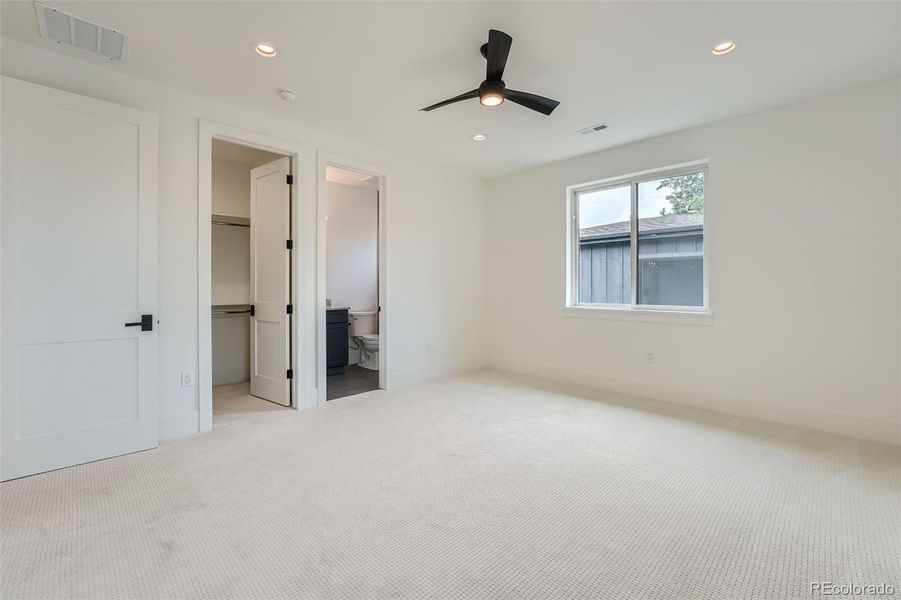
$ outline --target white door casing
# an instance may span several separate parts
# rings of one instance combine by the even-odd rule
[[[152,113],[3,77],[2,84],[2,292],[0,296],[0,391],[0,434],[2,438],[1,479],[5,480],[158,446],[157,370],[157,117]],[[152,314],[153,332],[124,325]]]
[[[251,301],[255,313],[251,317],[251,394],[287,406],[291,406],[290,385],[287,372],[290,367],[290,317],[287,308],[290,303],[290,253],[285,242],[290,239],[290,188],[286,180],[290,172],[290,158],[284,157],[251,170]]]

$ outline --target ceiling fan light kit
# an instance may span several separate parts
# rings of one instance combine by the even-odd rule
[[[492,107],[500,105],[504,102],[504,96],[505,86],[503,81],[495,82],[484,81],[479,88],[479,96],[480,102],[483,106]]]
[[[483,45],[480,50],[487,62],[486,73],[486,78],[479,87],[454,97],[421,109],[426,112],[461,101],[477,97],[482,105],[488,107],[496,107],[508,100],[517,104],[549,116],[559,104],[558,101],[533,94],[507,88],[502,78],[513,39],[506,33],[492,29],[489,33],[488,43]]]

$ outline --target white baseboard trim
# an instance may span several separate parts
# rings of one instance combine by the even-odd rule
[[[160,417],[159,422],[159,437],[160,441],[182,437],[199,432],[199,415],[198,411],[194,410]]]
[[[736,395],[721,395],[669,386],[653,382],[633,380],[549,365],[536,364],[523,361],[495,358],[490,360],[490,366],[495,369],[605,391],[721,412],[749,418],[839,434],[866,440],[897,445],[901,445],[901,422],[842,412],[793,406],[764,400],[744,398]]]
[[[390,388],[395,388],[415,384],[485,368],[489,365],[488,358],[482,358],[458,360],[434,364],[407,370],[390,372]]]

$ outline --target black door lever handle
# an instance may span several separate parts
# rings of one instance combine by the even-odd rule
[[[142,331],[152,331],[153,327],[152,321],[153,317],[152,314],[145,314],[141,316],[141,321],[135,322],[129,322],[125,323],[125,327],[131,327],[140,326]]]

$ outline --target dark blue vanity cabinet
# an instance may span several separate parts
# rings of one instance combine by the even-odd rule
[[[348,350],[349,320],[348,309],[328,309],[326,319],[327,375],[344,374],[349,359]]]

